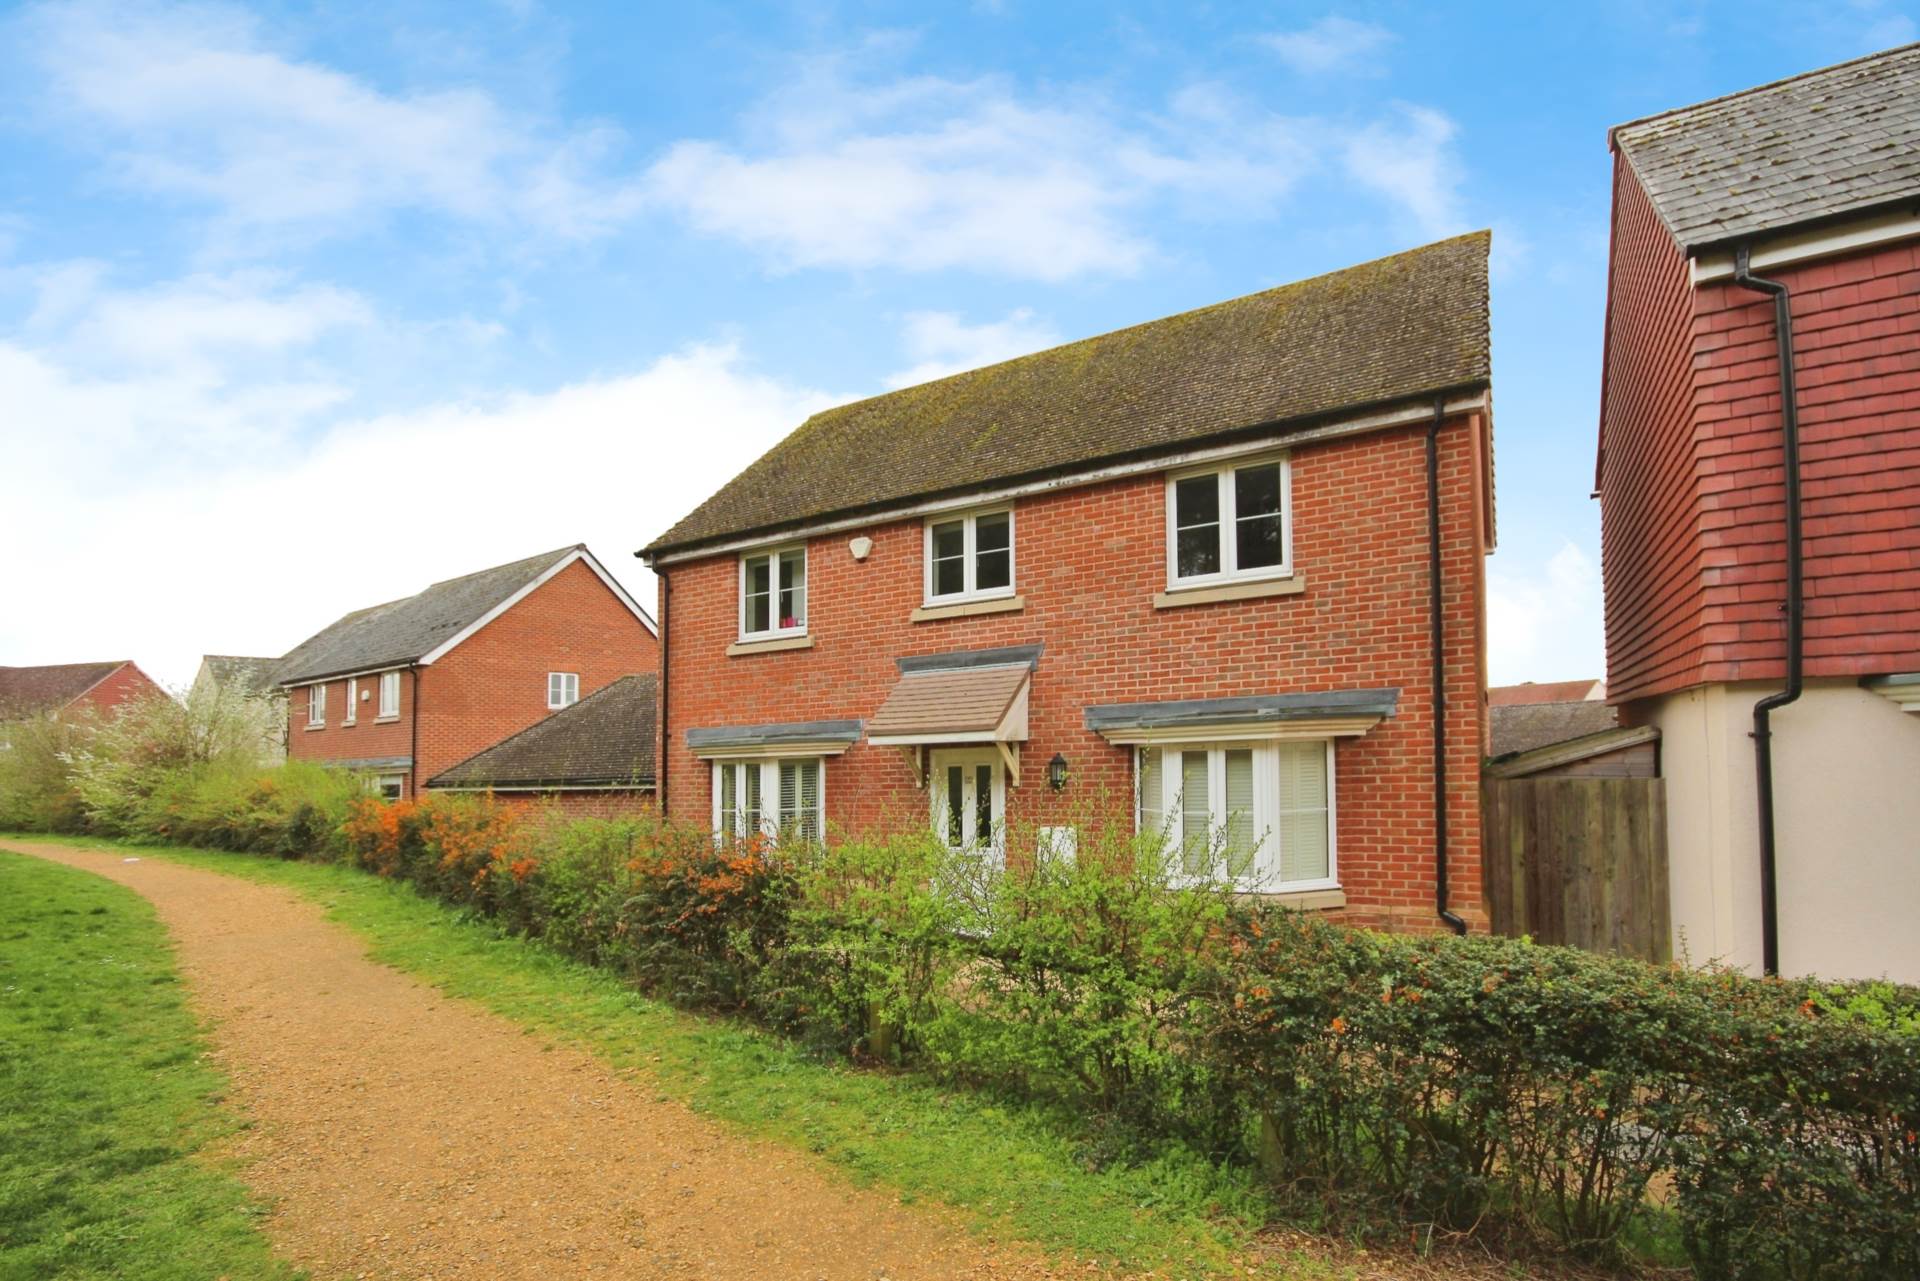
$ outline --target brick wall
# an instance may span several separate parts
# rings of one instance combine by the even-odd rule
[[[810,649],[727,656],[737,632],[737,558],[728,554],[666,567],[663,623],[669,630],[667,759],[670,814],[704,825],[710,817],[710,768],[684,747],[687,728],[872,716],[897,677],[896,657],[1037,642],[1046,648],[1034,678],[1021,788],[1009,788],[1009,823],[1057,822],[1092,804],[1127,812],[1132,797],[1131,754],[1083,728],[1086,704],[1395,686],[1401,690],[1398,716],[1336,749],[1337,858],[1351,918],[1422,929],[1434,925],[1430,664],[1423,429],[1399,429],[1312,446],[1292,455],[1294,558],[1307,590],[1294,596],[1156,610],[1153,595],[1165,588],[1165,482],[1157,473],[1023,499],[1015,507],[1018,612],[914,623],[908,616],[922,601],[922,520],[915,518],[817,538],[808,547]],[[1451,421],[1442,432],[1443,587],[1447,615],[1451,872],[1456,910],[1480,921],[1478,777],[1484,738],[1483,425],[1477,416]],[[829,825],[864,830],[927,822],[928,799],[904,753],[862,741],[827,763],[824,784]],[[1045,786],[1046,763],[1057,751],[1069,759],[1073,782],[1058,796]],[[875,542],[865,562],[854,562],[846,544],[858,532]]]
[[[132,662],[126,662],[76,700],[71,707],[78,708],[89,707],[105,713],[125,703],[148,696],[164,694],[164,690]]]
[[[1784,675],[1785,593],[1784,493],[1776,341],[1771,298],[1724,282],[1691,289],[1683,260],[1623,163],[1618,164],[1601,477],[1610,697],[1624,701],[1711,682],[1779,679]],[[1920,668],[1920,246],[1911,243],[1762,273],[1791,288],[1801,417],[1808,677],[1878,674]]]
[[[290,754],[297,759],[339,760],[414,755],[414,779],[419,783],[547,716],[547,674],[551,671],[575,672],[582,698],[623,676],[658,669],[658,642],[584,562],[576,561],[430,666],[402,674],[400,716],[392,723],[376,724],[377,678],[362,678],[361,687],[375,691],[352,727],[341,725],[345,681],[329,681],[326,727],[308,730],[306,689],[293,690],[290,702]]]

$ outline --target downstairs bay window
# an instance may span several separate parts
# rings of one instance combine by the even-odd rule
[[[823,760],[816,758],[713,761],[713,829],[719,839],[743,840],[760,834],[774,841],[791,840],[817,844],[824,834]]]
[[[1161,834],[1173,875],[1191,881],[1218,879],[1250,892],[1279,893],[1337,888],[1334,830],[1334,753],[1331,739],[1254,742],[1186,743],[1136,748],[1137,818],[1139,832]]]

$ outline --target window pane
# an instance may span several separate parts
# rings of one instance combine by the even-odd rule
[[[719,830],[722,835],[729,836],[737,835],[738,830],[737,790],[738,784],[738,766],[731,764],[724,764],[716,767],[719,790]]]
[[[1008,549],[1010,545],[1010,518],[1008,514],[1003,513],[979,517],[976,521],[976,549],[980,552]]]
[[[800,764],[800,812],[797,816],[797,831],[804,840],[815,843],[822,839],[820,808],[820,773],[822,766],[818,761]]]
[[[764,831],[762,802],[762,782],[761,769],[757,763],[748,763],[740,767],[742,775],[744,799],[741,827],[742,834],[753,835]]]
[[[934,558],[941,560],[961,558],[964,554],[965,521],[952,521],[933,525],[931,533]]]
[[[1203,875],[1209,870],[1212,829],[1209,810],[1208,752],[1190,751],[1181,754],[1182,766],[1180,806],[1182,813],[1182,860],[1185,871],[1191,875]]]
[[[1283,563],[1281,518],[1276,515],[1240,519],[1236,523],[1236,560],[1238,568],[1244,570],[1276,566]]]
[[[933,593],[937,596],[961,594],[965,591],[965,562],[963,557],[957,556],[950,559],[936,559],[933,568]]]
[[[1138,827],[1140,832],[1157,838],[1164,835],[1162,751],[1152,748],[1141,748],[1139,755],[1138,782]]]
[[[947,768],[946,796],[948,819],[948,843],[958,848],[964,841],[964,806],[963,789],[964,777],[962,768],[956,764]]]
[[[975,842],[984,845],[991,844],[993,833],[992,794],[993,766],[979,763],[975,768]]]
[[[976,560],[976,589],[983,591],[1007,588],[1011,582],[1011,553],[1010,549],[990,552],[979,555]]]
[[[1176,481],[1176,525],[1180,528],[1217,524],[1219,517],[1219,490],[1217,477],[1211,474]]]
[[[1253,752],[1249,749],[1235,749],[1224,752],[1224,764],[1227,813],[1225,817],[1224,848],[1228,875],[1237,879],[1248,876],[1253,870],[1255,850],[1253,780]]]
[[[805,551],[794,551],[782,554],[780,561],[780,628],[802,627],[806,620]]]
[[[1279,743],[1279,825],[1280,873],[1283,881],[1323,880],[1329,876],[1330,860],[1326,758],[1326,746],[1323,742]]]
[[[1184,578],[1220,572],[1220,550],[1217,525],[1178,531],[1177,538],[1176,572],[1178,577]]]
[[[746,599],[746,629],[750,634],[771,630],[771,562],[769,557],[760,556],[747,559],[745,573]]]
[[[1280,465],[1275,463],[1240,469],[1234,473],[1235,499],[1235,516],[1242,519],[1262,515],[1278,515],[1281,509]]]
[[[779,768],[779,809],[778,826],[783,836],[788,835],[798,836],[796,825],[800,816],[800,767],[794,763],[782,763]]]

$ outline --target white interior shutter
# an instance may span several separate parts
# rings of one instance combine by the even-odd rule
[[[1320,741],[1282,743],[1278,745],[1280,865],[1281,880],[1288,882],[1327,880],[1330,873],[1330,838],[1328,828],[1327,744]]]

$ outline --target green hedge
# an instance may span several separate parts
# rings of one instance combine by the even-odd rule
[[[419,804],[348,800],[291,771],[241,784],[202,776],[156,791],[168,839],[285,853],[295,845],[414,883],[686,1006],[745,1014],[837,1054],[916,1069],[957,1083],[1067,1103],[1088,1117],[1088,1160],[1145,1160],[1174,1143],[1267,1171],[1281,1212],[1352,1230],[1434,1224],[1516,1250],[1561,1249],[1605,1261],[1654,1222],[1677,1236],[1703,1278],[1920,1277],[1920,991],[1881,983],[1834,985],[1666,967],[1508,939],[1387,936],[1240,900],[1216,886],[1171,887],[1152,845],[1095,823],[1080,831],[1077,861],[1019,859],[999,873],[918,835],[778,853],[758,844],[718,850],[706,833],[644,818],[578,822],[480,797],[431,797]]]

